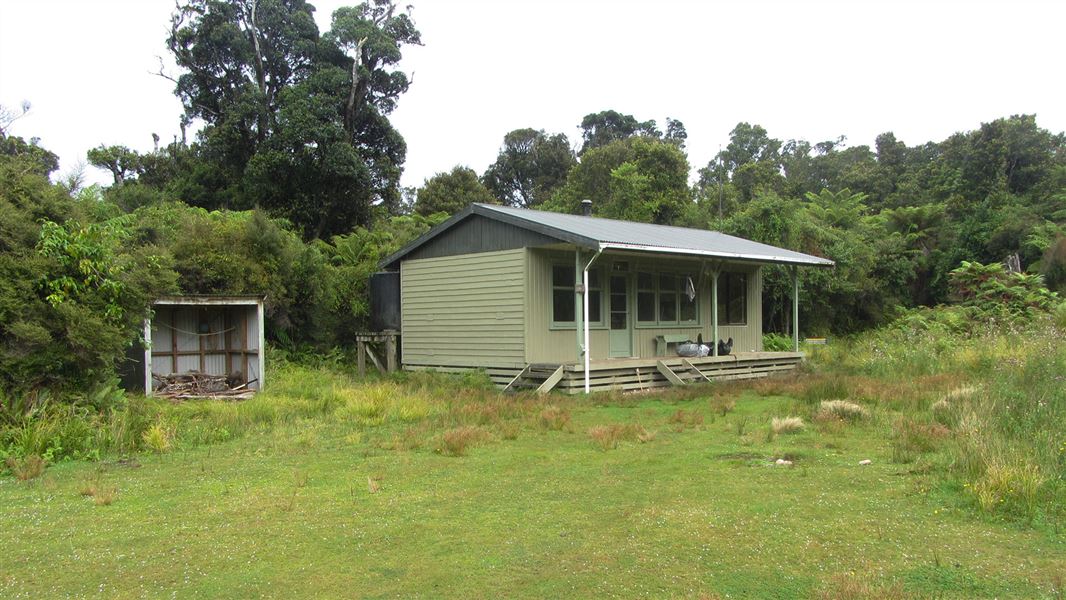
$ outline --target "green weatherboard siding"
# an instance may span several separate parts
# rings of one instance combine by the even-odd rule
[[[574,327],[553,323],[551,313],[552,265],[573,265],[573,252],[541,249],[529,249],[527,285],[526,358],[528,363],[577,361]],[[694,341],[701,332],[704,340],[710,342],[712,335],[710,277],[708,272],[697,284],[698,302],[698,321],[694,324],[664,325],[645,325],[636,321],[635,272],[642,270],[654,272],[700,272],[700,261],[651,255],[614,255],[605,253],[598,258],[593,267],[601,270],[601,277],[607,282],[616,262],[628,262],[631,284],[630,297],[633,354],[643,358],[655,357],[655,338],[660,335],[689,335]],[[734,338],[734,349],[740,352],[761,351],[762,323],[762,282],[760,269],[749,264],[724,265],[724,270],[745,272],[747,276],[747,324],[742,326],[719,326],[720,339]],[[591,359],[596,360],[608,359],[611,345],[607,322],[604,318],[601,323],[590,325]],[[608,293],[601,295],[602,315],[608,315]]]
[[[510,250],[403,261],[401,268],[402,352],[404,364],[472,366],[524,366],[524,345],[525,249]]]
[[[573,250],[519,249],[402,261],[401,266],[402,342],[404,365],[487,367],[522,367],[529,363],[562,363],[578,361],[574,324],[552,322],[552,265],[574,266]],[[655,356],[655,338],[660,335],[689,335],[694,341],[700,333],[707,342],[713,340],[709,273],[697,278],[698,322],[674,325],[642,324],[636,320],[636,275],[638,271],[686,273],[700,273],[701,261],[648,255],[614,255],[605,253],[593,264],[604,284],[617,263],[628,263],[630,287],[629,296],[632,354],[647,358]],[[747,291],[747,324],[739,326],[719,325],[720,339],[734,338],[734,350],[741,352],[761,351],[761,272],[756,266],[736,264],[723,266],[724,270],[745,272]],[[609,358],[611,343],[607,319],[603,317],[590,327],[591,358],[597,360]],[[608,315],[608,293],[600,293],[601,315]]]

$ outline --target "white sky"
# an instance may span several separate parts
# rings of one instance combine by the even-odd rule
[[[954,132],[975,129],[981,122],[1020,113],[1036,113],[1040,125],[1054,132],[1066,131],[1063,26],[1066,21],[1066,2],[1005,1],[1000,3],[929,1],[772,2],[532,0],[407,0],[426,46],[405,49],[402,67],[415,78],[391,120],[409,144],[403,185],[421,185],[427,177],[461,163],[481,172],[494,160],[506,132],[525,126],[565,133],[576,147],[581,135],[577,125],[585,114],[610,108],[664,125],[669,115],[687,126],[689,159],[694,170],[706,164],[727,141],[729,132],[738,121],[759,123],[778,139],[800,138],[815,142],[846,134],[849,145],[872,144],[876,134],[890,130],[909,145],[941,140]],[[61,174],[85,160],[85,151],[104,142],[150,151],[152,131],[168,143],[178,132],[179,104],[168,81],[151,74],[163,54],[172,0],[0,0],[0,103],[11,109],[28,99],[32,112],[12,126],[13,135],[41,138],[41,144],[61,156]],[[322,32],[335,8],[357,2],[312,0]],[[90,181],[108,183],[111,176],[88,166]]]

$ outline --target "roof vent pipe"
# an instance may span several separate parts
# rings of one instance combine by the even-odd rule
[[[592,201],[589,199],[582,199],[581,204],[582,216],[591,216],[592,210]]]

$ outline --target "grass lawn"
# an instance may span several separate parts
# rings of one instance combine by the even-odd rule
[[[141,453],[126,461],[62,462],[30,482],[0,477],[0,597],[22,598],[70,596],[133,597],[505,597],[800,598],[809,597],[1062,598],[1066,566],[1066,535],[1055,526],[1034,526],[981,513],[950,481],[937,476],[935,452],[903,464],[893,462],[889,427],[880,417],[854,423],[811,424],[795,434],[770,434],[770,418],[797,413],[798,399],[743,391],[732,408],[715,403],[716,388],[709,388],[697,398],[618,397],[597,401],[551,398],[564,418],[546,422],[541,401],[474,431],[476,443],[456,457],[443,452],[442,432],[422,421],[384,422],[375,428],[353,420],[309,417],[256,428],[229,441]],[[601,445],[588,434],[590,428],[615,423],[642,425],[644,434]],[[775,465],[777,457],[792,460],[792,466]]]

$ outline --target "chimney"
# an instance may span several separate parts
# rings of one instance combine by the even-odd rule
[[[592,210],[592,201],[589,199],[583,199],[581,202],[582,216],[591,216]]]

